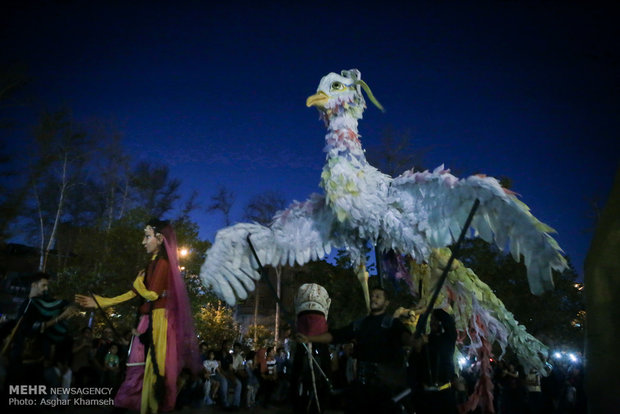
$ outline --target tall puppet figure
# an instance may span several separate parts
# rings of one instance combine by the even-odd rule
[[[330,374],[330,352],[327,344],[316,344],[308,343],[307,348],[297,343],[293,358],[292,381],[294,393],[293,398],[294,411],[310,413],[322,412],[321,405],[325,405],[329,396],[329,384],[327,383],[330,379],[324,376]],[[328,331],[327,319],[331,300],[324,286],[312,283],[300,285],[294,300],[295,310],[297,316],[296,327],[298,333],[308,336],[323,334]]]
[[[76,295],[76,302],[83,306],[92,308],[112,306],[138,296],[142,299],[139,308],[140,318],[132,340],[125,378],[115,398],[115,405],[144,413],[174,410],[177,392],[177,378],[182,368],[186,367],[197,373],[201,368],[199,353],[186,289],[178,266],[176,234],[168,221],[152,220],[145,226],[143,243],[150,258],[145,269],[140,271],[133,283],[132,289],[121,295],[111,298],[96,296]]]

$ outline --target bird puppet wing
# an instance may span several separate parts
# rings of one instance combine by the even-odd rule
[[[518,262],[523,255],[531,293],[538,294],[553,288],[552,269],[560,271],[568,267],[558,243],[548,234],[554,230],[538,220],[529,212],[529,208],[511,192],[503,188],[495,178],[478,175],[471,176],[465,179],[458,179],[441,166],[433,171],[416,172],[408,171],[392,181],[388,194],[388,208],[384,217],[384,229],[392,237],[384,237],[382,248],[386,250],[391,248],[403,254],[410,254],[419,262],[426,261],[433,248],[444,247],[456,242],[475,199],[479,200],[480,204],[471,225],[477,235],[486,241],[495,244],[501,249],[508,247],[513,257]]]
[[[248,242],[248,236],[262,265],[270,265],[274,266],[287,264],[292,265],[296,263],[302,265],[312,260],[319,260],[331,252],[330,236],[334,216],[325,204],[325,196],[313,194],[306,202],[293,202],[290,207],[277,213],[268,227],[257,223],[240,223],[218,231],[214,243],[207,252],[205,261],[201,268],[200,277],[205,287],[211,287],[216,295],[232,306],[239,299],[247,299],[247,293],[255,289],[255,282],[260,279],[259,265],[254,257]]]

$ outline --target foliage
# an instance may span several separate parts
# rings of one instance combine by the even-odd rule
[[[204,261],[206,252],[210,245],[209,241],[200,240],[198,233],[198,225],[186,218],[183,218],[174,222],[174,226],[177,237],[177,241],[179,249],[186,249],[187,253],[185,256],[179,255],[179,262],[188,292],[193,314],[197,314],[204,303],[213,303],[217,301],[214,295],[206,290],[202,284],[199,277],[200,267]]]
[[[423,171],[423,160],[425,151],[418,149],[414,151],[413,141],[411,132],[407,131],[398,131],[388,128],[383,133],[381,137],[381,141],[379,145],[368,147],[366,155],[369,162],[381,171],[394,177],[399,175],[408,170]]]
[[[39,270],[45,271],[49,254],[56,242],[58,228],[64,217],[67,202],[71,192],[75,192],[83,181],[85,166],[94,149],[94,143],[82,129],[73,120],[71,114],[68,110],[64,109],[54,112],[44,112],[35,130],[35,146],[34,155],[30,162],[27,181],[32,197],[26,205],[26,213],[23,217],[31,220],[33,233],[38,235],[38,244],[41,256]]]
[[[235,197],[234,193],[223,186],[221,186],[216,194],[211,197],[211,204],[208,205],[206,209],[207,212],[220,211],[223,213],[225,220],[225,226],[230,226],[230,210],[234,201]]]
[[[239,339],[240,333],[239,326],[235,320],[233,311],[230,307],[226,306],[219,301],[215,303],[208,303],[201,307],[199,311],[195,314],[195,325],[197,333],[201,342],[206,342],[209,348],[215,349],[219,349],[224,340],[231,341],[235,341]]]
[[[278,210],[282,210],[285,206],[285,199],[280,193],[273,191],[267,191],[269,192],[262,193],[255,196],[250,199],[244,210],[244,219],[251,221],[253,221],[266,226],[270,223],[275,214]]]
[[[110,297],[123,293],[129,289],[136,274],[145,267],[148,259],[141,243],[144,224],[152,217],[168,218],[176,202],[181,199],[180,181],[171,177],[168,165],[153,163],[138,163],[131,169],[131,160],[120,144],[120,134],[105,123],[92,122],[87,125],[79,125],[73,120],[69,111],[64,109],[54,112],[44,112],[34,131],[35,150],[30,153],[29,168],[22,173],[29,186],[26,201],[27,208],[21,209],[21,217],[4,216],[15,224],[20,219],[20,226],[32,244],[36,245],[46,254],[50,252],[46,270],[57,277],[52,278],[52,290],[57,297],[69,300],[77,293],[85,294],[91,292]],[[213,302],[215,298],[200,284],[197,276],[209,243],[199,238],[197,224],[189,220],[189,214],[195,207],[195,193],[190,196],[178,217],[172,219],[180,247],[187,247],[189,254],[180,260],[193,309],[197,312],[201,304]],[[116,324],[121,328],[134,326],[138,298],[106,310]],[[18,205],[20,192],[3,195],[2,205]],[[86,312],[74,321],[85,325],[91,315]],[[102,322],[99,313],[95,312],[94,326]]]
[[[472,268],[481,280],[488,284],[497,296],[514,315],[516,320],[523,324],[531,334],[550,346],[570,345],[579,349],[583,348],[585,307],[583,293],[577,280],[578,276],[572,265],[561,274],[554,274],[555,289],[538,296],[530,294],[525,265],[514,261],[512,257],[480,239],[465,240],[458,258],[468,267]]]
[[[153,165],[152,163],[140,162],[136,167],[131,178],[131,185],[136,196],[136,198],[147,211],[148,215],[152,217],[161,217],[172,209],[174,202],[180,198],[178,192],[181,182],[180,180],[171,178],[168,166],[164,165]]]
[[[274,332],[270,329],[264,325],[258,324],[256,325],[250,325],[246,337],[246,341],[250,348],[258,349],[268,347],[273,345]],[[255,344],[253,343],[255,334],[257,339]]]

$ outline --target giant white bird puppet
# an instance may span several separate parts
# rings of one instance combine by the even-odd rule
[[[539,294],[553,287],[552,269],[560,271],[566,268],[566,262],[557,243],[548,233],[553,230],[532,216],[528,207],[500,185],[495,178],[477,175],[460,180],[441,166],[432,171],[417,172],[407,171],[394,179],[367,163],[358,133],[358,123],[366,106],[361,88],[376,102],[358,70],[354,69],[326,75],[321,79],[317,93],[307,98],[307,105],[317,107],[328,129],[325,139],[326,163],[322,171],[320,184],[325,194],[312,194],[306,202],[295,202],[287,209],[277,213],[269,227],[254,223],[241,223],[218,231],[214,243],[207,253],[200,275],[203,283],[229,304],[234,304],[237,298],[245,299],[261,275],[246,238],[248,234],[263,265],[303,264],[326,257],[334,247],[346,249],[364,277],[365,254],[369,245],[376,245],[380,251],[393,250],[401,254],[409,255],[419,262],[425,262],[433,249],[448,246],[458,237],[474,200],[480,200],[480,205],[471,225],[481,238],[502,248],[508,246],[517,262],[523,256],[532,293]]]
[[[303,264],[326,257],[334,247],[346,249],[357,271],[368,301],[365,259],[371,245],[382,252],[391,250],[421,263],[427,262],[433,251],[451,244],[457,240],[474,201],[478,199],[480,204],[471,224],[477,235],[503,249],[508,246],[515,260],[525,262],[530,290],[536,295],[553,288],[552,270],[562,271],[567,265],[558,244],[549,234],[553,230],[533,217],[526,205],[517,199],[513,193],[504,189],[495,178],[477,175],[460,180],[441,166],[432,171],[416,172],[410,170],[394,178],[379,171],[367,162],[358,134],[358,123],[366,106],[362,88],[373,103],[382,109],[357,69],[327,74],[321,79],[316,93],[307,99],[307,106],[316,106],[327,128],[325,139],[326,163],[322,171],[320,184],[325,194],[312,194],[306,202],[295,202],[286,209],[277,213],[269,226],[252,223],[242,223],[220,230],[207,254],[200,275],[204,285],[212,288],[217,295],[231,305],[238,299],[245,299],[260,278],[259,265],[253,256],[248,240],[248,235],[262,265]]]

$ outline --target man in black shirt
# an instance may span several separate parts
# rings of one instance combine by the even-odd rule
[[[409,366],[412,372],[414,394],[413,398],[416,408],[416,413],[423,414],[429,413],[438,414],[457,414],[456,401],[452,384],[455,373],[455,369],[453,361],[457,336],[454,319],[448,313],[441,309],[434,309],[431,315],[430,326],[431,330],[429,335],[424,335],[415,339],[410,357]]]
[[[386,313],[389,301],[384,290],[380,288],[373,288],[370,293],[370,314],[340,329],[333,330],[322,334],[313,336],[297,335],[297,339],[302,342],[329,343],[344,343],[355,342],[354,356],[357,360],[357,377],[353,384],[347,411],[353,413],[384,413],[397,409],[391,400],[395,394],[406,388],[403,346],[411,343],[412,336],[410,332],[401,321]]]

